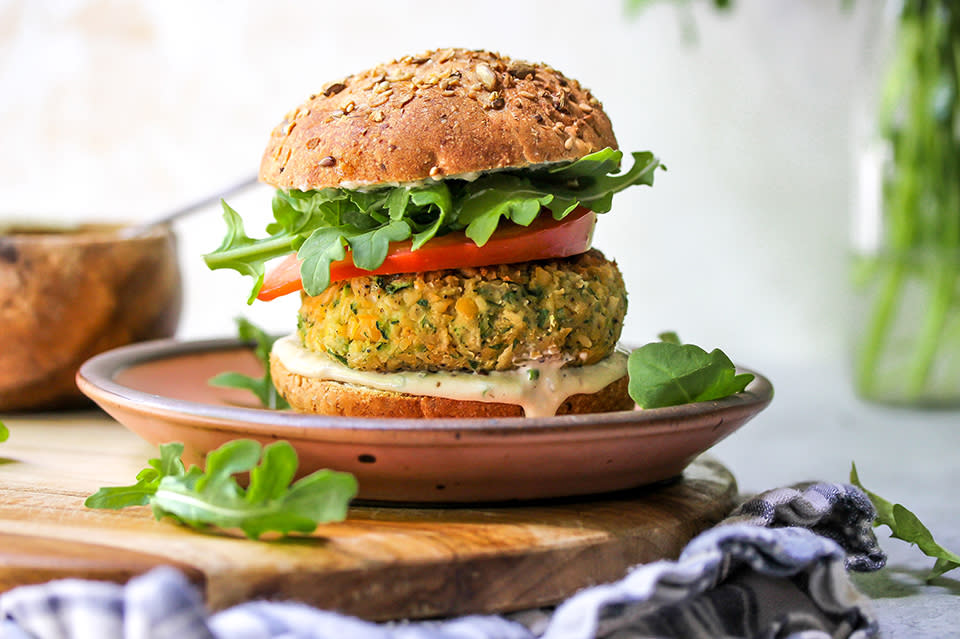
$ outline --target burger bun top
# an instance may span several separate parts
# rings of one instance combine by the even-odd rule
[[[260,180],[277,188],[307,191],[329,187],[357,188],[403,184],[457,176],[468,178],[477,173],[574,160],[607,147],[618,148],[611,125],[598,100],[580,84],[547,65],[516,60],[490,52],[459,49],[444,49],[401,58],[328,84],[285,117],[273,130],[260,167]]]

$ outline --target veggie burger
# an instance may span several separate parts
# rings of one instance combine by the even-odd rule
[[[621,170],[621,152],[601,103],[585,88],[547,65],[521,61],[485,51],[446,49],[402,58],[327,84],[274,128],[260,165],[260,180],[276,188],[272,221],[263,239],[248,238],[240,216],[224,202],[227,235],[220,248],[204,257],[211,268],[233,268],[256,279],[250,302],[301,292],[297,332],[274,342],[271,358],[272,381],[295,410],[321,414],[398,417],[467,417],[538,416],[630,409],[626,354],[616,349],[628,303],[618,267],[590,245],[597,214],[610,211],[612,195],[632,185],[651,185],[658,161],[651,152],[633,153],[631,169]]]

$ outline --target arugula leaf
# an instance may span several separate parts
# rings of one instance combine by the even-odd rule
[[[566,180],[584,177],[599,177],[619,171],[622,158],[622,152],[608,147],[599,151],[589,154],[571,163],[546,168],[547,172],[553,175]]]
[[[226,202],[221,200],[224,220],[227,226],[227,234],[216,253],[224,257],[219,268],[232,268],[255,279],[255,285],[247,303],[252,303],[263,282],[266,261],[270,259],[288,254],[294,249],[294,243],[287,232],[282,233],[263,240],[254,240],[246,235],[242,219]],[[283,221],[289,224],[289,219]]]
[[[865,488],[860,481],[855,463],[851,463],[850,482],[862,490],[872,502],[877,512],[877,517],[873,526],[887,525],[891,532],[891,536],[917,546],[925,555],[937,559],[926,579],[930,580],[960,566],[960,555],[944,548],[935,541],[932,534],[916,515],[900,504],[893,504]]]
[[[257,378],[236,372],[227,372],[216,375],[207,382],[211,385],[230,388],[237,388],[249,390],[257,396],[263,406],[267,408],[283,410],[289,408],[289,404],[277,391],[272,381],[269,362],[270,353],[276,338],[269,335],[263,330],[244,318],[235,318],[238,334],[242,341],[255,343],[254,354],[261,363],[264,373],[263,377]]]
[[[433,210],[437,211],[436,219],[425,228],[419,230],[414,236],[412,244],[412,250],[417,250],[425,243],[434,237],[445,225],[448,216],[453,214],[453,201],[448,184],[439,181],[436,185],[407,190],[411,202],[420,209]]]
[[[394,221],[365,233],[353,236],[347,240],[353,254],[353,261],[356,266],[372,271],[382,264],[386,256],[390,242],[403,240],[410,237],[410,227],[405,221]],[[312,294],[318,294],[322,290]]]
[[[489,239],[503,217],[523,226],[528,226],[538,215],[542,206],[548,205],[553,199],[552,194],[546,194],[532,185],[531,181],[517,176],[504,174],[492,176],[484,180],[480,180],[466,187],[464,197],[459,204],[458,222],[466,226],[466,235],[479,246],[483,246]]]
[[[1,420],[0,423],[0,442],[3,442],[7,440],[9,436],[9,430]]]
[[[85,500],[84,505],[89,508],[118,509],[130,506],[147,505],[156,492],[162,477],[180,475],[185,472],[181,459],[184,447],[181,443],[160,444],[160,458],[152,458],[148,460],[148,467],[140,471],[136,476],[137,482],[131,486],[111,487],[103,487]]]
[[[486,243],[504,219],[527,226],[546,208],[556,220],[562,219],[580,204],[598,213],[609,212],[614,194],[632,185],[651,185],[659,160],[650,152],[632,153],[634,164],[628,172],[618,173],[623,152],[607,148],[564,165],[487,173],[472,181],[449,179],[422,186],[386,187],[365,192],[329,187],[316,191],[277,191],[273,203],[274,221],[267,226],[268,238],[256,240],[247,236],[238,214],[224,203],[227,236],[219,248],[203,257],[210,269],[230,268],[255,279],[249,302],[255,299],[263,283],[265,261],[296,251],[301,260],[301,278],[308,295],[317,295],[328,287],[330,263],[347,258],[347,246],[355,266],[372,271],[381,265],[390,243],[411,239],[415,251],[438,235],[461,230],[480,247]]]
[[[248,538],[258,539],[267,532],[311,534],[319,523],[345,520],[349,502],[357,493],[357,484],[353,475],[327,470],[317,471],[292,484],[298,465],[297,453],[287,441],[277,441],[263,448],[253,440],[234,440],[207,454],[205,471],[193,466],[185,470],[181,460],[184,444],[172,443],[160,445],[161,458],[148,460],[149,467],[140,472],[134,485],[123,487],[105,487],[86,499],[85,507],[116,509],[138,505],[150,505],[156,518],[170,517],[179,523],[195,528],[241,529]],[[249,483],[246,490],[237,483],[235,475],[249,471]]]
[[[628,358],[629,394],[641,408],[656,408],[718,399],[742,392],[754,377],[750,374],[736,374],[735,364],[718,348],[709,353],[695,345],[681,344],[675,333],[662,333],[662,341],[648,344],[633,351]]]
[[[662,342],[677,344],[682,344],[677,333],[673,331],[666,331],[658,334],[658,339]]]
[[[552,174],[555,180],[562,180],[552,191],[557,198],[575,199],[579,203],[597,213],[609,212],[614,194],[634,185],[653,186],[655,168],[659,167],[665,169],[651,152],[632,152],[634,163],[630,170],[624,174],[592,176],[588,164],[577,168],[577,163],[570,165],[572,172],[568,177],[562,169]],[[606,149],[576,161],[583,162],[593,157],[591,161],[607,166],[618,164],[622,156],[622,152]],[[557,212],[553,215],[559,219]]]

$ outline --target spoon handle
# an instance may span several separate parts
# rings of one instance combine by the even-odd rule
[[[180,218],[196,211],[215,204],[222,199],[243,191],[257,184],[258,178],[254,175],[246,178],[217,192],[185,205],[146,222],[126,227],[120,231],[120,235],[125,238],[137,237],[145,234],[155,227],[168,224]]]

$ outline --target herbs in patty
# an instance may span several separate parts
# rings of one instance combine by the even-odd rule
[[[572,365],[590,365],[611,354],[620,335],[627,306],[625,287],[619,269],[594,249],[576,258],[369,278],[334,283],[320,296],[304,298],[300,311],[299,334],[307,350],[324,353],[357,370],[380,371],[411,370],[507,370],[530,360],[565,359]]]

